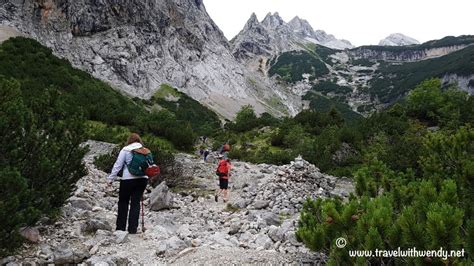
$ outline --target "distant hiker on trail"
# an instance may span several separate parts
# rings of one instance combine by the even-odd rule
[[[230,172],[231,166],[230,159],[225,159],[220,156],[220,160],[217,168],[216,173],[219,177],[219,188],[216,193],[215,197],[215,201],[218,202],[218,196],[223,193],[223,201],[226,202],[228,201],[229,197],[228,185],[229,177],[231,176]]]
[[[159,173],[159,167],[153,164],[153,157],[149,149],[145,148],[139,134],[133,133],[128,137],[127,144],[120,152],[111,172],[110,176],[107,177],[109,186],[117,178],[117,174],[123,169],[123,174],[120,180],[118,211],[116,226],[116,230],[126,231],[127,217],[128,215],[128,232],[131,234],[136,234],[139,222],[140,206],[140,200],[142,197],[148,181],[148,177],[156,177]],[[143,220],[142,221],[142,231],[144,229]]]
[[[207,158],[210,153],[211,152],[207,149],[205,150],[204,150],[203,154],[203,158],[205,162],[207,162]]]
[[[230,146],[228,142],[226,142],[221,148],[219,152],[222,156],[223,154],[224,159],[227,159],[228,157],[228,153],[230,150]]]

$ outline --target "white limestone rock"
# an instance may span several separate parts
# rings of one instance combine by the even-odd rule
[[[413,38],[407,36],[400,33],[393,33],[395,34],[391,34],[379,42],[379,45],[384,46],[405,46],[409,45],[420,44],[420,42]]]

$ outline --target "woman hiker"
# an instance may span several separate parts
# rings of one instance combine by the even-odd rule
[[[123,174],[120,180],[118,211],[116,226],[116,230],[126,231],[127,217],[128,215],[128,232],[131,234],[136,234],[139,223],[140,205],[140,201],[142,197],[148,181],[147,175],[141,176],[132,175],[128,169],[127,165],[129,165],[133,156],[132,151],[139,152],[149,152],[149,150],[143,146],[143,142],[138,134],[134,133],[128,137],[127,144],[120,152],[111,172],[111,174],[107,177],[109,186],[116,179],[119,172],[123,167]]]

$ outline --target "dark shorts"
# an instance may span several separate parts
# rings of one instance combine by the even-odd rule
[[[220,178],[219,181],[219,185],[220,189],[228,189],[228,179],[226,179]]]

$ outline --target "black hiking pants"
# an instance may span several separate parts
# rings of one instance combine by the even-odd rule
[[[120,182],[119,196],[118,209],[118,213],[116,225],[116,230],[126,231],[127,217],[128,215],[128,232],[133,234],[137,233],[138,223],[139,225],[140,205],[140,201],[147,184],[148,180],[145,178],[136,178],[138,179],[122,180]],[[129,209],[129,204],[130,206],[130,212]]]

